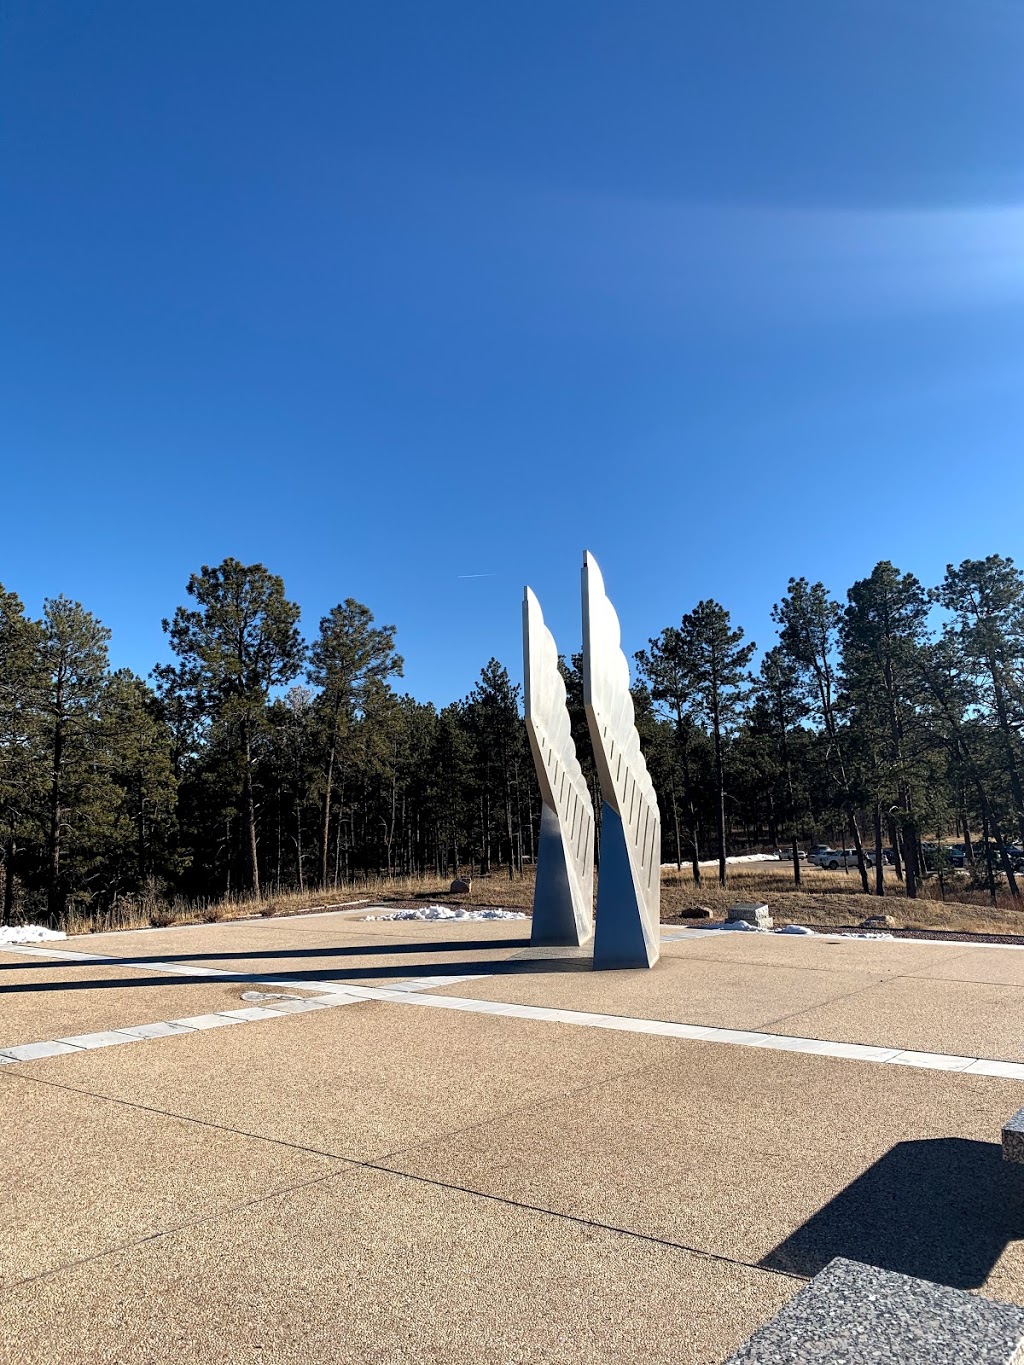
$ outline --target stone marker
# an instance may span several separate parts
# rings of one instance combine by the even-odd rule
[[[457,878],[450,884],[450,894],[467,894],[471,892],[472,888],[472,880]]]
[[[729,907],[727,914],[727,922],[743,921],[752,925],[757,928],[773,928],[773,923],[768,906],[764,903],[738,903]]]
[[[1002,1134],[1002,1154],[1005,1161],[1017,1163],[1024,1163],[1024,1108],[1014,1114],[1003,1127]]]
[[[1024,1308],[987,1300],[977,1295],[837,1257],[726,1361],[724,1365],[858,1365],[881,1361],[892,1365],[1018,1365],[1024,1358]]]
[[[889,928],[895,926],[895,921],[893,917],[887,914],[878,914],[870,916],[860,923],[859,927],[863,929]]]
[[[709,919],[713,918],[713,912],[710,908],[702,906],[695,906],[683,909],[680,913],[682,918],[689,919]]]

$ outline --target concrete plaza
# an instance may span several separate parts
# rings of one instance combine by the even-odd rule
[[[0,1357],[14,1361],[689,1362],[716,1365],[835,1255],[1024,1303],[1024,1176],[1000,1161],[1000,1127],[1024,1102],[1024,951],[1003,947],[679,931],[666,925],[660,964],[651,972],[592,972],[578,953],[528,949],[528,922],[393,923],[336,914],[96,936],[0,953],[0,1115],[7,1215],[0,1247]]]

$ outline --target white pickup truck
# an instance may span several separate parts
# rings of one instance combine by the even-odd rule
[[[807,854],[807,862],[824,869],[833,870],[853,868],[858,866],[857,850],[852,848],[835,850],[837,849],[815,847]],[[874,867],[874,853],[866,849],[863,852],[866,867]]]

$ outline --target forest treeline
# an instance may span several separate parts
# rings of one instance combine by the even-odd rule
[[[101,913],[127,897],[202,898],[334,886],[381,874],[519,871],[534,855],[540,807],[517,686],[503,663],[491,658],[466,697],[440,709],[402,694],[395,626],[377,624],[369,608],[349,598],[330,610],[308,642],[299,631],[300,608],[268,569],[230,559],[191,576],[185,603],[164,623],[173,662],[156,666],[149,680],[108,664],[109,631],[85,607],[65,596],[46,601],[41,619],[30,619],[15,592],[0,588],[0,842],[3,919]],[[941,584],[930,588],[884,560],[837,602],[823,584],[793,578],[773,611],[778,636],[753,669],[755,648],[719,602],[703,600],[636,653],[634,699],[642,743],[662,805],[663,860],[693,865],[717,857],[723,882],[727,852],[813,840],[857,849],[891,846],[911,896],[927,868],[923,841],[959,833],[976,880],[1017,893],[1014,844],[1024,844],[1024,577],[1012,560],[995,555],[949,567]],[[583,708],[579,655],[562,663],[580,760],[597,795]],[[862,888],[882,890],[881,878],[859,857]]]

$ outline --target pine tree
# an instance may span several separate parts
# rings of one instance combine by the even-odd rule
[[[713,741],[717,805],[716,809],[719,849],[719,885],[725,887],[727,880],[725,735],[734,725],[749,694],[747,669],[756,647],[755,642],[743,643],[744,630],[732,627],[730,613],[716,601],[709,599],[700,602],[693,611],[684,615],[679,630],[679,646],[684,669],[692,688],[691,709],[710,729]]]
[[[963,664],[977,684],[979,700],[989,714],[1001,744],[1002,756],[1012,795],[1015,823],[1024,842],[1024,757],[1021,740],[1021,726],[1024,721],[1024,576],[1009,558],[992,555],[983,560],[964,560],[957,568],[949,564],[943,583],[936,592],[938,600],[955,618],[950,631]]]
[[[830,756],[838,782],[846,822],[855,845],[863,891],[868,894],[869,886],[862,839],[856,816],[856,793],[844,751],[844,738],[841,734],[835,656],[842,613],[839,605],[829,594],[823,583],[809,584],[806,578],[790,578],[786,597],[772,609],[773,620],[780,626],[780,647],[799,673],[811,714],[824,729]]]
[[[0,833],[3,861],[3,892],[0,907],[0,924],[8,923],[14,907],[16,864],[20,841],[29,819],[40,768],[33,761],[32,744],[36,708],[40,699],[42,634],[39,625],[26,617],[20,598],[0,585]]]
[[[241,770],[242,787],[243,845],[249,891],[258,896],[260,891],[254,769],[256,736],[265,723],[268,697],[273,688],[289,683],[301,670],[305,652],[298,628],[299,608],[285,597],[283,580],[258,564],[247,566],[230,557],[215,567],[205,566],[188,580],[187,591],[198,607],[178,606],[173,619],[162,623],[180,664],[155,670],[168,695],[183,694],[205,719],[227,729]]]
[[[915,811],[914,790],[924,752],[918,732],[915,699],[920,690],[918,657],[927,640],[928,595],[913,574],[903,574],[887,560],[876,565],[870,576],[852,585],[840,626],[842,657],[842,685],[853,731],[868,762],[876,835],[876,892],[883,894],[881,849],[882,808],[891,798],[899,804],[906,857],[907,896],[915,898],[921,861]]]
[[[332,804],[339,753],[362,706],[368,689],[392,676],[403,676],[403,660],[395,651],[395,626],[374,626],[374,617],[366,606],[349,597],[321,619],[319,634],[310,651],[308,678],[321,691],[317,706],[321,718],[324,779],[323,787],[320,853],[320,885],[327,886]]]
[[[38,699],[42,746],[47,767],[46,874],[47,910],[54,921],[62,920],[73,881],[64,865],[70,844],[72,850],[82,842],[82,817],[93,784],[100,731],[100,707],[107,675],[109,630],[79,604],[64,596],[45,601],[40,654],[41,684]]]
[[[784,811],[789,829],[795,885],[800,886],[801,878],[797,825],[798,812],[802,803],[798,800],[794,756],[793,732],[807,714],[808,707],[800,688],[798,669],[779,646],[766,652],[761,664],[758,690],[770,730],[777,746],[779,775],[784,779]]]

